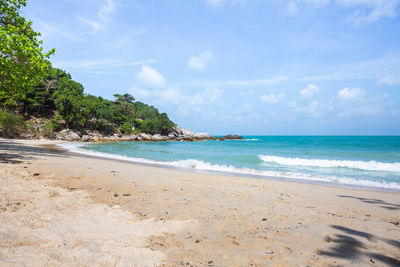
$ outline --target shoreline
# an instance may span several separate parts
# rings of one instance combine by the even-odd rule
[[[241,177],[198,173],[174,169],[163,168],[115,160],[110,165],[110,160],[62,151],[52,146],[60,142],[37,141],[0,141],[0,197],[1,201],[0,212],[0,262],[6,265],[19,264],[81,265],[90,264],[103,265],[192,266],[286,266],[300,265],[323,266],[353,265],[358,266],[398,266],[400,262],[398,251],[400,247],[400,194],[396,193],[351,189],[263,179],[248,179]]]
[[[182,170],[182,171],[215,175],[231,176],[249,178],[272,180],[305,184],[310,184],[322,186],[354,189],[371,191],[384,192],[400,193],[400,189],[387,188],[383,187],[366,186],[354,184],[336,183],[326,181],[312,180],[308,179],[273,176],[258,174],[244,173],[214,170],[180,167],[171,165],[166,162],[156,161],[147,159],[128,157],[119,155],[81,149],[80,146],[87,145],[87,143],[81,142],[66,142],[62,144],[57,144],[57,146],[69,151],[69,152],[92,157],[119,161],[148,166],[171,169]],[[66,146],[74,144],[74,147],[66,147]]]

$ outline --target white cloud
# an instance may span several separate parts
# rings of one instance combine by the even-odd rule
[[[136,97],[137,98],[145,99],[150,97],[151,96],[151,92],[152,91],[148,90],[134,86],[134,87],[131,88],[130,93]]]
[[[381,113],[382,109],[383,108],[379,105],[363,105],[365,106],[360,106],[343,108],[341,111],[339,111],[337,115],[341,117],[351,117],[359,115],[363,116],[374,115]]]
[[[338,99],[330,104],[335,112],[339,117],[369,116],[375,115],[383,112],[385,108],[392,107],[394,103],[390,99],[390,95],[386,93],[379,96],[369,97],[366,96],[366,91],[358,88],[349,89],[348,87],[338,91]]]
[[[59,25],[54,25],[54,23],[47,23],[37,18],[32,18],[34,25],[38,27],[38,30],[41,34],[41,38],[44,39],[49,36],[54,37],[62,37],[62,38],[78,42],[84,42],[85,40],[86,39],[82,38],[77,34],[64,27],[62,27]]]
[[[212,7],[216,7],[220,6],[223,2],[225,0],[207,0],[206,2],[207,6]]]
[[[386,93],[379,96],[370,97],[366,97],[366,93],[364,90],[357,88],[350,88],[346,87],[338,91],[336,98],[325,101],[318,102],[314,100],[308,102],[306,98],[303,98],[290,102],[289,105],[295,112],[310,117],[320,117],[324,116],[343,117],[372,116],[383,112],[384,110],[393,106],[392,102],[387,100],[391,97]]]
[[[118,49],[124,48],[128,48],[132,47],[132,44],[134,44],[134,40],[138,37],[146,33],[146,30],[142,29],[138,29],[137,31],[129,34],[125,34],[121,36],[121,37],[117,39],[113,39],[108,42],[108,45],[112,47],[114,47]]]
[[[400,116],[400,108],[398,109],[392,110],[391,112],[391,116],[396,117]]]
[[[313,84],[309,84],[308,86],[300,91],[300,96],[304,98],[310,98],[319,93],[319,87]]]
[[[356,25],[359,25],[364,23],[373,22],[385,17],[391,18],[395,18],[397,15],[397,8],[399,4],[399,0],[338,0],[338,2],[345,6],[354,7],[354,6],[358,7],[360,6],[362,7],[357,9],[347,18]]]
[[[262,95],[260,98],[261,101],[266,103],[270,103],[273,104],[281,102],[284,99],[285,95],[284,93],[276,94],[272,93],[268,95]]]
[[[393,86],[395,85],[399,85],[400,83],[400,74],[398,75],[387,75],[382,78],[381,77],[380,84]]]
[[[96,32],[100,30],[103,26],[109,19],[110,15],[114,12],[116,7],[115,0],[104,0],[102,4],[100,6],[97,13],[98,18],[97,20],[93,20],[85,18],[80,18],[83,22],[89,25],[93,30],[93,32]]]
[[[316,117],[320,116],[323,111],[324,111],[325,107],[315,100],[312,101],[308,103],[298,103],[297,101],[293,101],[289,103],[289,107],[293,108],[296,112],[303,113],[311,117]]]
[[[255,94],[255,90],[254,89],[246,90],[248,89],[240,91],[239,95],[243,97],[250,96],[251,96]]]
[[[247,0],[207,0],[206,3],[208,7],[216,8],[221,6],[222,5],[226,2],[231,3],[234,5],[245,5],[247,4]]]
[[[178,109],[192,110],[196,107],[202,106],[210,104],[216,103],[219,99],[221,95],[221,91],[217,88],[206,88],[201,91],[196,90],[195,92],[174,87],[170,87],[163,89],[145,89],[134,86],[130,91],[136,97],[151,100],[157,105],[161,106],[165,106],[176,105]]]
[[[98,15],[101,20],[106,20],[110,14],[114,11],[116,6],[114,0],[105,0],[105,2],[100,8],[98,12]]]
[[[351,89],[347,87],[338,91],[338,96],[340,99],[349,100],[359,99],[363,97],[365,95],[365,91],[361,89],[357,88],[355,88]]]
[[[232,112],[235,114],[239,114],[243,115],[243,113],[248,113],[253,111],[254,109],[254,104],[248,102],[244,102],[241,106],[237,107],[235,105],[236,109]]]
[[[213,55],[211,51],[206,51],[197,56],[192,56],[189,61],[188,64],[188,66],[192,69],[199,70],[203,70],[211,63],[213,59]]]
[[[53,65],[60,68],[71,69],[107,69],[114,68],[131,66],[147,64],[155,63],[157,61],[154,59],[149,59],[138,61],[122,61],[118,59],[96,59],[92,60],[88,60],[66,61],[53,61]]]
[[[296,4],[292,1],[289,1],[287,4],[287,10],[290,11],[288,12],[293,14],[297,13],[298,9]]]
[[[218,84],[224,85],[228,85],[247,86],[268,85],[279,83],[283,81],[287,81],[288,79],[288,77],[284,76],[278,76],[268,79],[248,80],[235,80],[223,82],[221,82]]]
[[[385,112],[388,114],[393,111],[394,104],[389,94],[387,93],[376,94],[370,97],[364,89],[346,87],[337,91],[336,97],[332,98],[321,97],[318,101],[300,95],[300,97],[288,103],[293,112],[294,118],[303,116],[312,119],[317,117],[322,118],[326,118],[330,120],[335,118],[340,119],[347,118],[372,117]]]
[[[399,0],[295,0],[297,1],[291,0],[287,2],[287,8],[290,13],[297,13],[302,6],[306,6],[314,8],[320,8],[325,7],[331,4],[344,9],[352,9],[354,10],[348,18],[353,24],[358,25],[365,23],[373,22],[378,20],[382,18],[393,18],[397,17],[398,12]]]
[[[299,6],[304,5],[310,6],[314,8],[317,8],[325,6],[328,4],[329,4],[330,0],[289,0],[287,3],[287,8],[290,13],[297,13],[299,9]]]
[[[165,79],[162,74],[157,71],[157,70],[145,65],[142,68],[141,72],[139,72],[136,76],[136,84],[143,87],[148,88],[160,88],[165,86]]]

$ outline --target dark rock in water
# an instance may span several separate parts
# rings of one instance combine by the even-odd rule
[[[245,139],[241,136],[237,135],[225,135],[227,136],[220,137],[219,140],[238,140]]]

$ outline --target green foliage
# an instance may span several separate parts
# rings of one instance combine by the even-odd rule
[[[44,80],[39,82],[31,89],[27,91],[26,97],[22,103],[23,109],[20,111],[31,116],[47,118],[54,118],[55,114],[58,120],[63,120],[68,128],[95,130],[105,134],[111,134],[119,129],[124,133],[131,133],[132,129],[131,125],[134,124],[136,128],[134,132],[143,132],[153,134],[158,133],[163,134],[167,134],[171,128],[175,126],[169,119],[166,113],[160,114],[156,108],[135,100],[133,96],[126,94],[122,95],[118,94],[115,95],[116,99],[112,101],[88,94],[84,94],[84,89],[81,84],[71,79],[71,75],[60,69],[52,69],[50,73]],[[52,132],[60,130],[61,125],[56,125],[54,121],[45,126],[45,134],[50,135]]]
[[[170,121],[166,113],[162,113],[160,114],[158,110],[152,106],[150,106],[138,101],[134,103],[136,110],[136,117],[140,119],[135,120],[135,129],[146,133],[155,134],[161,134],[165,135],[176,125],[171,121]]]
[[[31,27],[32,22],[27,20],[19,14],[19,10],[22,6],[26,6],[26,0],[1,0],[0,3],[0,93],[0,106],[14,108],[26,97],[27,92],[47,76],[51,68],[51,64],[47,59],[56,51],[53,49],[46,53],[43,52],[41,39],[39,40],[40,33],[35,32]]]
[[[122,124],[127,122],[131,122],[134,118],[135,112],[135,106],[133,102],[135,99],[131,95],[127,94],[122,95],[118,94],[115,94],[116,99],[114,102],[114,122],[121,125]]]
[[[47,121],[46,122],[43,126],[43,134],[46,136],[50,136],[54,134],[54,132],[56,132],[62,130],[63,126],[56,120],[52,119]]]
[[[135,129],[137,129],[143,132],[153,134],[160,134],[167,135],[171,128],[172,128],[176,125],[174,123],[170,121],[166,113],[162,113],[149,119],[141,120],[136,120],[135,123]]]
[[[124,123],[121,127],[120,129],[121,133],[126,134],[128,134],[132,133],[132,125],[129,123]]]
[[[87,120],[83,113],[84,106],[83,86],[79,83],[73,80],[64,77],[59,80],[57,89],[53,94],[53,100],[56,108],[62,118],[66,123],[69,128],[76,128],[80,126],[84,126]]]
[[[42,81],[41,81],[32,88],[27,91],[26,97],[23,104],[23,112],[31,116],[40,117],[51,117],[56,109],[52,97],[52,95],[58,87],[58,83],[61,78],[71,79],[71,75],[62,70],[54,68],[46,78]]]
[[[17,136],[26,131],[27,127],[23,117],[20,115],[8,112],[0,109],[0,131],[1,135],[8,137],[12,137]]]

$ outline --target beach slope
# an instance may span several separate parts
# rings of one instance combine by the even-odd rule
[[[24,265],[50,266],[59,265],[174,266],[178,265],[207,266],[295,266],[303,265],[322,266],[352,265],[359,266],[400,266],[400,194],[314,185],[271,180],[197,173],[72,154],[55,146],[57,142],[45,141],[0,140],[0,266]]]

